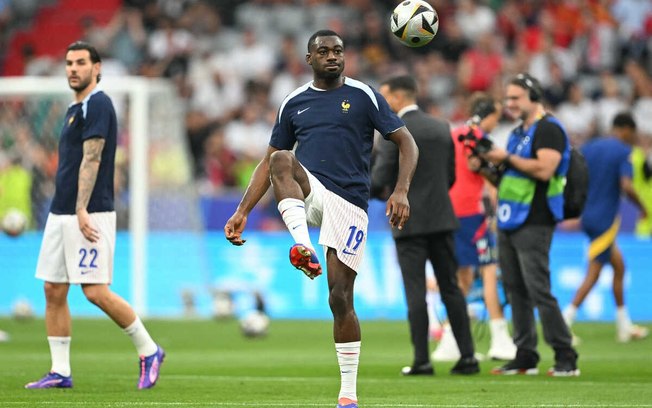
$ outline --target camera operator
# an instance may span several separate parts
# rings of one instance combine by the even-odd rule
[[[561,123],[545,111],[542,102],[543,93],[538,80],[528,74],[519,74],[510,80],[506,88],[506,107],[509,114],[523,122],[510,133],[506,149],[494,148],[478,155],[483,159],[504,168],[498,183],[498,207],[497,211],[499,259],[505,285],[512,310],[514,336],[517,352],[515,359],[491,371],[495,374],[538,374],[537,334],[534,307],[538,309],[545,340],[555,351],[555,362],[548,375],[562,377],[577,376],[581,373],[577,367],[578,355],[571,345],[571,334],[563,319],[557,300],[551,293],[549,258],[555,224],[563,219],[563,189],[570,160],[570,144],[568,136]]]
[[[457,275],[459,284],[466,297],[469,293],[477,270],[482,280],[483,297],[489,316],[491,340],[488,357],[499,360],[511,360],[515,358],[516,348],[508,331],[508,325],[504,317],[498,294],[495,235],[491,225],[491,217],[494,205],[492,200],[485,206],[483,198],[484,192],[491,198],[495,198],[495,188],[485,180],[479,172],[483,171],[488,175],[493,174],[490,163],[479,158],[479,154],[485,153],[492,148],[492,143],[488,136],[498,125],[502,112],[502,104],[484,93],[476,93],[471,96],[470,103],[471,117],[465,125],[453,129],[452,134],[455,146],[456,182],[449,192],[454,211],[460,222],[460,228],[455,231],[455,251],[458,263]],[[448,327],[445,326],[441,341],[432,356],[435,361],[450,361],[459,358],[459,352]]]

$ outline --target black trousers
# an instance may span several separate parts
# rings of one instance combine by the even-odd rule
[[[405,294],[408,308],[408,316],[411,338],[414,350],[414,364],[421,364],[430,361],[428,345],[429,341],[426,295],[426,263],[429,259],[434,270],[443,302],[446,308],[451,327],[462,357],[469,357],[474,355],[474,349],[466,301],[458,285],[457,276],[457,262],[455,257],[453,231],[448,231],[424,235],[396,238],[395,242],[398,260],[403,278]]]
[[[499,258],[505,286],[512,309],[512,318],[514,329],[514,341],[519,350],[525,350],[531,353],[537,353],[537,345],[538,339],[534,309],[537,308],[543,331],[544,339],[562,360],[571,348],[572,334],[564,321],[557,300],[551,292],[551,284],[549,264],[549,255],[555,226],[535,225],[525,225],[512,232],[498,231]]]

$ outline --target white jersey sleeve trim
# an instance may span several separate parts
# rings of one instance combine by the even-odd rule
[[[380,109],[378,103],[376,96],[371,87],[364,83],[360,81],[347,77],[345,77],[345,85],[347,85],[360,89],[366,93],[369,97],[376,108],[376,109]]]
[[[82,102],[82,108],[83,118],[86,119],[88,104],[90,97],[101,91],[99,89],[95,88],[92,92],[87,95]]]
[[[289,100],[308,89],[309,88],[312,81],[303,85],[296,89],[287,96],[283,101],[279,109],[278,118],[279,123],[280,123],[281,117],[285,106],[289,101]]]

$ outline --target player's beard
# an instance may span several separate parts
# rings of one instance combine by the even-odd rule
[[[69,80],[69,87],[76,92],[79,93],[83,91],[89,86],[92,81],[91,77],[83,78],[79,76],[78,75],[79,80],[77,84],[78,85],[72,85],[69,78],[68,82]]]

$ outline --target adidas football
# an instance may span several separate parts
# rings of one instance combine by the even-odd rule
[[[6,214],[2,220],[2,228],[5,233],[10,236],[15,237],[19,235],[26,229],[28,221],[25,215],[19,210],[12,208]]]
[[[244,316],[240,321],[240,328],[244,336],[249,337],[263,337],[267,335],[270,323],[269,317],[264,313],[258,310],[254,310]]]
[[[405,0],[396,6],[390,18],[390,24],[391,32],[405,45],[411,47],[420,47],[429,43],[438,31],[439,24],[439,20],[436,10],[428,3],[421,0]]]

